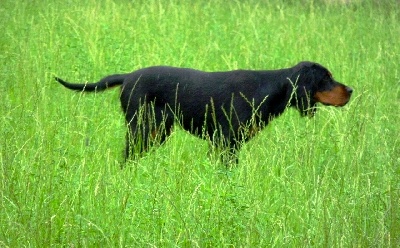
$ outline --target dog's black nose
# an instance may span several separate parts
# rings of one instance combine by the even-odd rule
[[[347,86],[346,87],[346,91],[350,94],[354,93],[353,92],[353,89]]]

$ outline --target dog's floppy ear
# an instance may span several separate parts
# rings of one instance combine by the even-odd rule
[[[311,62],[302,62],[297,65],[298,69],[297,74],[299,78],[298,77],[299,84],[303,84],[301,85],[306,86],[311,90],[312,90],[312,88],[316,89],[318,85],[319,82],[323,79],[324,75],[323,71],[319,69],[322,67],[319,64]]]
[[[299,110],[302,115],[313,115],[317,109],[315,108],[316,102],[312,99],[313,92],[316,92],[318,82],[323,79],[323,75],[319,72],[317,64],[312,62],[301,62],[295,67],[297,67],[294,74],[294,79],[293,83],[295,84],[296,90],[296,94],[294,106]]]

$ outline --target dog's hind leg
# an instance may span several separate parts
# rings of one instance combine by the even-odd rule
[[[145,152],[149,150],[152,146],[162,144],[171,133],[174,120],[173,114],[165,108],[157,107],[152,104],[148,104],[143,110],[140,115],[134,116],[131,121],[128,122],[128,132],[126,138],[125,159],[128,159],[130,157],[138,157]]]
[[[154,143],[162,144],[171,133],[174,122],[174,116],[172,112],[165,107],[164,108],[160,107],[154,107],[154,116],[155,116],[154,120],[155,124],[153,127],[150,131],[150,137]]]
[[[144,146],[141,138],[141,135],[139,135],[136,121],[132,121],[128,123],[128,130],[126,134],[126,138],[125,157],[125,162],[129,159],[135,159],[145,150],[145,146]]]

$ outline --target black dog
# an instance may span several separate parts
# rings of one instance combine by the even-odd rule
[[[229,150],[232,156],[243,142],[247,140],[264,127],[273,118],[282,114],[287,107],[296,107],[302,115],[313,115],[316,110],[316,103],[319,102],[326,105],[343,106],[350,100],[353,89],[334,80],[330,72],[321,65],[311,62],[302,62],[288,69],[258,71],[248,70],[240,70],[221,72],[206,72],[185,68],[158,66],[141,69],[131,73],[111,75],[102,79],[96,83],[72,84],[57,78],[55,79],[69,89],[80,91],[102,91],[114,86],[122,85],[120,99],[129,129],[127,134],[126,159],[132,154],[139,154],[148,149],[155,141],[163,142],[171,132],[174,122],[178,122],[186,130],[193,134],[210,141],[216,146]]]

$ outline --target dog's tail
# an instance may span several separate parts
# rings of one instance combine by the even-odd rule
[[[116,75],[111,75],[106,77],[95,83],[70,83],[63,80],[61,78],[55,77],[56,82],[57,81],[67,88],[72,90],[81,91],[91,92],[94,91],[102,91],[115,86],[122,85],[125,79],[127,74],[114,74]]]

